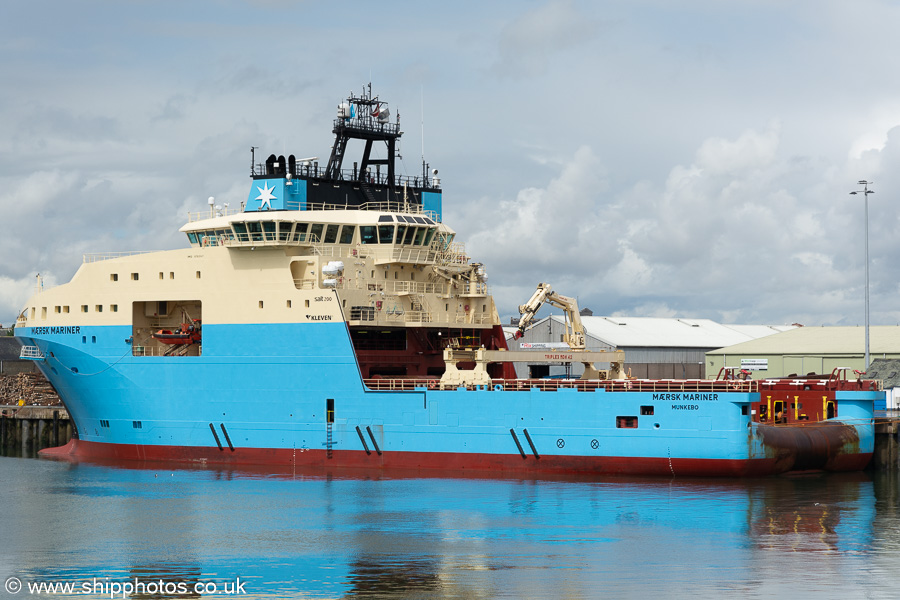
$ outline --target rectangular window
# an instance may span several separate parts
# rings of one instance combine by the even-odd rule
[[[262,229],[260,223],[251,221],[246,223],[249,235],[251,241],[262,241]]]
[[[744,417],[745,416],[749,415],[749,406],[747,405],[742,405],[741,409],[741,413]]]
[[[305,307],[308,308],[310,307],[310,302],[307,298],[307,300],[305,300]]]
[[[55,306],[54,308],[54,312],[58,314],[62,313],[61,312],[61,307],[59,306]]]
[[[135,281],[139,280],[139,274],[137,273],[131,273],[131,278],[134,282]]]
[[[69,310],[69,306],[65,306],[64,304],[63,309],[63,313],[67,314],[67,313],[71,312]]]
[[[362,244],[372,244],[377,243],[376,230],[376,226],[360,226],[360,240]]]
[[[343,225],[340,236],[340,244],[351,244],[352,242],[355,231],[355,225]]]
[[[397,228],[396,240],[396,244],[401,244],[403,240],[407,227],[406,225],[398,225]]]
[[[111,274],[110,275],[110,280],[114,282],[117,281],[118,281],[118,275],[115,273]]]
[[[162,280],[164,279],[164,274],[163,272],[159,272],[159,279]]]
[[[616,416],[616,428],[638,428],[638,416]]]
[[[293,242],[305,242],[307,235],[308,223],[298,223],[296,226],[293,237]]]
[[[103,306],[101,305],[96,305],[95,308],[96,312],[102,312],[103,310]]]
[[[339,228],[339,225],[332,224],[327,226],[324,237],[324,242],[327,244],[334,244],[337,240]]]
[[[199,279],[201,278],[201,271],[196,271],[196,278]]]
[[[87,313],[88,311],[88,305],[81,305],[81,310],[83,313]]]
[[[278,222],[278,238],[280,242],[289,242],[290,240],[293,227],[294,224],[289,222]]]
[[[110,304],[110,309],[112,312],[116,312],[118,311],[118,307],[116,304],[112,304],[111,306]]]
[[[170,280],[174,280],[174,272],[170,272],[169,275]]]
[[[292,302],[291,300],[287,300],[286,302],[286,306],[287,308],[291,308],[292,304]]]
[[[654,415],[654,406],[641,406],[640,409],[640,414],[643,415]]]
[[[42,313],[41,317],[42,319],[46,319],[47,317],[47,307],[42,307]]]
[[[265,238],[266,241],[276,241],[276,222],[266,221],[268,222],[262,222],[262,225]]]
[[[394,227],[391,223],[390,225],[378,225],[378,233],[379,243],[384,244],[389,244],[393,243]]]
[[[264,307],[264,303],[261,299],[258,303],[259,308],[262,309]]]

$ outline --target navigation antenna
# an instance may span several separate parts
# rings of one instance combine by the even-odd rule
[[[427,169],[425,161],[424,148],[424,86],[420,85],[421,113],[421,143],[422,159],[423,177],[422,181],[425,182],[427,179]]]

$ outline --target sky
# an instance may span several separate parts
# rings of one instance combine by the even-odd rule
[[[445,220],[474,259],[485,264],[500,314],[507,320],[542,281],[600,315],[705,318],[736,324],[863,325],[865,317],[866,205],[858,180],[871,181],[867,212],[871,325],[900,325],[900,210],[895,198],[900,197],[900,4],[892,1],[656,0],[471,2],[165,1],[32,0],[0,4],[0,324],[11,324],[35,289],[38,272],[45,287],[68,282],[87,253],[184,248],[188,241],[177,231],[191,211],[205,210],[208,197],[237,206],[249,193],[250,146],[260,155],[291,154],[328,161],[337,104],[367,84],[401,116],[401,173],[421,174],[423,156],[441,175]]]

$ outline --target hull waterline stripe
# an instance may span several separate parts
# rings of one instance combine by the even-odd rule
[[[372,442],[375,449],[378,455],[382,455],[382,451],[381,451],[373,434],[369,426],[367,426],[366,429]]]
[[[209,427],[214,437],[219,450],[224,452],[224,449],[215,428],[213,423],[209,423]]]
[[[523,429],[524,434],[533,453],[536,459],[540,459],[540,455],[539,455],[531,438],[527,430],[528,429]]]
[[[526,460],[527,456],[515,433],[514,428],[509,430],[515,443],[522,458]]]
[[[366,442],[363,434],[359,426],[356,426],[356,432],[357,432],[364,449],[367,455],[370,455],[371,453],[368,446]]]
[[[230,437],[224,425],[224,423],[220,423],[220,426],[225,438],[229,448],[232,452],[236,451],[230,439]]]
[[[41,457],[93,461],[122,466],[131,461],[140,468],[140,463],[152,464],[154,460],[204,468],[217,464],[225,468],[245,468],[249,471],[290,473],[297,469],[308,469],[311,474],[327,473],[333,467],[368,477],[373,470],[395,469],[397,473],[410,473],[418,477],[427,471],[430,477],[452,472],[479,474],[490,478],[504,472],[531,476],[539,473],[596,477],[603,474],[616,475],[646,475],[671,477],[672,467],[681,476],[716,476],[737,477],[774,475],[789,470],[773,457],[756,459],[725,459],[671,458],[671,468],[668,457],[572,456],[546,455],[539,461],[523,461],[519,454],[505,454],[422,452],[393,452],[385,454],[376,467],[362,450],[334,451],[332,461],[327,457],[325,449],[296,451],[290,448],[243,448],[241,453],[218,453],[214,447],[161,446],[91,442],[73,439],[66,446],[40,451]],[[825,467],[826,471],[858,471],[864,469],[872,458],[872,452],[838,456]]]

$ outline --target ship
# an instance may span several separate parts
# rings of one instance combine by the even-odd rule
[[[543,352],[511,349],[490,290],[485,265],[473,259],[443,218],[443,188],[437,171],[422,159],[422,173],[399,173],[400,120],[369,86],[339,102],[333,124],[334,143],[327,161],[272,154],[263,160],[251,147],[249,195],[190,214],[183,228],[186,246],[175,250],[88,254],[69,283],[38,290],[18,316],[14,332],[23,350],[57,390],[75,424],[78,436],[65,446],[45,450],[42,455],[76,460],[163,461],[196,465],[253,466],[276,469],[339,469],[518,476],[562,475],[757,476],[797,471],[856,471],[868,466],[874,447],[873,403],[884,396],[879,383],[842,369],[826,374],[777,379],[754,379],[730,369],[713,379],[659,380],[630,378],[621,351],[588,351],[575,302],[543,283],[520,309],[520,332],[545,302],[563,307],[567,317],[566,347]],[[515,361],[585,365],[579,379],[517,379]],[[348,149],[359,151],[351,166],[346,160]]]

